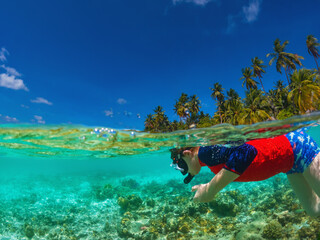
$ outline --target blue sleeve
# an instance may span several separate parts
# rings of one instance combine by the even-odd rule
[[[258,152],[254,146],[247,144],[243,144],[243,145],[236,147],[233,148],[231,153],[225,164],[224,168],[240,175],[247,169],[252,162],[256,156]]]
[[[228,148],[224,147],[220,145],[214,145],[210,146],[200,147],[198,152],[198,156],[200,160],[201,161],[208,166],[213,166],[224,163],[226,162],[229,155]]]

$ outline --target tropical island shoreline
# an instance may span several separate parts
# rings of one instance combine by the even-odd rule
[[[245,94],[245,98],[241,99],[238,93],[232,88],[227,91],[225,96],[225,90],[219,82],[215,82],[210,90],[212,91],[211,98],[216,101],[217,111],[211,116],[207,113],[200,111],[201,106],[201,102],[195,94],[190,96],[183,92],[174,105],[174,112],[178,115],[180,120],[170,121],[162,106],[158,106],[153,110],[154,114],[148,114],[144,122],[145,131],[154,133],[161,132],[170,132],[192,128],[203,128],[213,126],[217,124],[226,123],[234,125],[253,124],[259,122],[270,120],[282,120],[297,115],[301,115],[320,110],[320,69],[317,60],[320,57],[318,48],[320,45],[317,38],[312,35],[308,35],[306,41],[308,52],[314,59],[317,67],[308,69],[301,62],[304,58],[295,53],[291,53],[285,52],[285,48],[289,44],[289,40],[282,43],[278,38],[274,42],[273,52],[266,55],[269,59],[269,67],[275,63],[276,69],[281,75],[285,73],[287,85],[281,80],[276,81],[273,88],[267,92],[264,87],[262,79],[267,70],[262,59],[256,57],[251,60],[252,65],[242,69],[242,87],[246,87]],[[260,84],[261,89],[257,88]]]

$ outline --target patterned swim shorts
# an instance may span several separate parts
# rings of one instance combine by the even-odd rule
[[[288,139],[290,143],[293,150],[294,156],[294,163],[292,169],[287,172],[287,174],[298,173],[303,173],[305,170],[311,163],[318,154],[320,151],[320,149],[317,144],[305,131],[307,130],[306,128],[302,128],[292,132],[288,133],[285,135]]]

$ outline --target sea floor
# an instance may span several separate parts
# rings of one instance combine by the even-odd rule
[[[119,176],[115,174],[75,174],[71,175],[61,174],[55,174],[0,177],[0,240],[23,239],[152,239],[255,239],[319,239],[320,227],[320,218],[313,218],[306,215],[299,204],[284,175],[279,175],[268,180],[256,183],[233,183],[222,192],[218,194],[213,202],[204,204],[195,204],[192,200],[193,195],[190,191],[191,186],[183,184],[181,176],[165,175],[139,175]],[[192,181],[193,185],[207,182],[213,177],[211,173],[205,172]]]

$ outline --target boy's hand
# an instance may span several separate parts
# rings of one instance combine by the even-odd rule
[[[194,202],[203,202],[201,203],[210,202],[212,199],[212,195],[211,197],[208,191],[209,189],[209,183],[206,184],[202,184],[193,186],[191,191],[194,192],[196,191],[194,198],[193,197]]]

